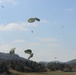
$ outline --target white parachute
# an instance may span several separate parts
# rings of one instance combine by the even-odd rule
[[[17,48],[13,48],[11,49],[10,50],[10,54],[13,55],[15,54],[15,49]]]

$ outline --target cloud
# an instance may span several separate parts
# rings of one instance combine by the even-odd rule
[[[27,42],[27,41],[20,45],[26,46],[24,47],[29,48],[34,49],[32,48],[39,49],[40,51],[40,49],[44,50],[49,49],[53,49],[54,47],[54,49],[61,46],[59,42],[53,41],[55,42],[47,41],[42,41],[38,40],[35,42]]]
[[[55,42],[60,41],[58,39],[54,38],[45,38],[35,37],[39,40],[45,42]]]
[[[49,23],[49,21],[45,20],[41,20],[41,23]]]
[[[36,40],[39,40],[35,42],[28,42],[25,40],[18,39],[11,42],[12,45],[19,45],[20,43],[21,47],[23,45],[24,46],[25,44],[27,48],[28,47],[35,48],[33,47],[37,48],[40,47],[38,48],[43,47],[49,47],[47,48],[54,47],[59,47],[60,46],[59,41],[58,39],[54,38],[42,38],[36,37]],[[25,41],[26,41],[26,42],[25,43]]]
[[[16,4],[16,1],[18,0],[0,0],[0,3],[9,3]]]
[[[59,41],[59,39],[55,38],[46,38],[36,37],[36,38],[40,43],[40,45],[44,45],[45,48],[45,46],[48,47],[59,47],[60,46]]]
[[[25,27],[26,26],[22,24],[24,23],[10,23],[5,25],[0,25],[0,31],[12,31],[16,30],[27,31],[29,29]]]
[[[54,47],[59,47],[61,45],[57,43],[52,43],[48,45]]]
[[[29,27],[27,26],[32,26],[35,27],[39,25],[36,23],[32,23],[24,22],[20,22],[20,26],[21,25]]]
[[[0,52],[5,52],[5,53],[9,52],[12,47],[10,44],[1,44],[0,48]]]
[[[12,42],[10,43],[24,43],[24,40],[16,40]]]
[[[28,43],[28,46],[39,46],[40,44],[41,43],[33,42],[32,43]]]
[[[29,27],[36,27],[42,24],[39,24],[43,22],[41,21],[40,23],[36,22],[32,23],[25,22],[13,23],[4,24],[0,25],[0,31],[12,31],[19,30],[24,31],[28,31]],[[46,22],[45,20],[43,23]]]
[[[27,31],[28,29],[28,27],[37,27],[39,25],[36,23],[32,23],[24,22],[20,22],[18,23],[11,23],[4,25],[0,25],[0,31],[9,31],[18,30]]]
[[[72,8],[66,8],[65,11],[70,12],[74,12],[74,9]]]
[[[46,20],[42,20],[38,23],[40,23],[43,24],[41,23],[46,24],[50,24],[53,25],[51,24],[56,25],[57,23],[57,21],[50,21]]]

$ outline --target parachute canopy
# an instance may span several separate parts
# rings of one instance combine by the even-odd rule
[[[32,50],[30,49],[28,49],[23,52],[30,54],[32,53]]]
[[[35,18],[32,18],[28,19],[28,22],[30,23],[35,22]]]
[[[40,21],[40,19],[35,17],[36,18],[29,18],[28,21],[30,23],[32,23],[36,21],[34,20],[39,21]]]
[[[17,48],[12,48],[11,50],[10,48],[10,53],[11,55],[15,54],[15,49]]]
[[[39,18],[35,18],[35,20],[40,21],[40,19]]]

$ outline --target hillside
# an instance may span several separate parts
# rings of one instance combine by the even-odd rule
[[[74,60],[71,60],[65,63],[68,63],[66,64],[76,65],[76,59],[72,59]]]
[[[0,73],[2,73],[6,71],[8,74],[9,70],[10,69],[11,69],[21,72],[42,72],[46,71],[46,70],[43,65],[40,64],[34,61],[28,60],[22,57],[21,57],[18,55],[17,54],[11,55],[8,53],[0,53]]]
[[[21,57],[17,54],[12,55],[8,53],[1,53],[0,51],[0,61],[9,60],[20,60],[24,61],[28,59],[26,59],[22,57]]]

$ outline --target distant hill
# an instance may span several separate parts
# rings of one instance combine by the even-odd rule
[[[74,60],[71,60],[67,62],[66,63],[66,64],[75,65],[76,65],[76,59],[72,59]]]
[[[48,62],[44,61],[40,61],[39,63],[45,65],[46,67],[48,63],[62,63],[64,62],[56,61],[52,61]]]
[[[47,61],[40,61],[39,63],[46,65],[49,63],[63,63],[71,65],[70,64],[76,65],[76,59],[72,59],[74,60],[71,60],[67,62],[55,61],[45,62]]]
[[[73,60],[66,62],[55,61],[45,62],[41,61],[43,62],[39,62],[42,64],[46,67],[48,67],[46,68],[50,71],[55,71],[60,70],[66,72],[76,72],[76,59],[73,59]]]

